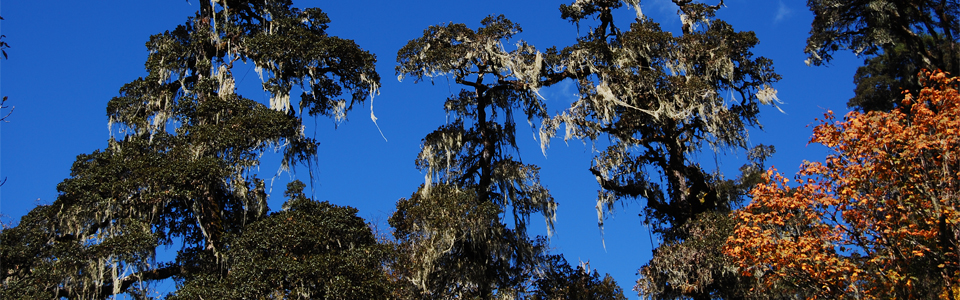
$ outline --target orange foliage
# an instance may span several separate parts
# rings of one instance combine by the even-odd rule
[[[788,186],[789,181],[774,169],[768,170],[766,182],[752,189],[753,202],[735,214],[739,224],[723,251],[740,264],[744,275],[755,276],[769,292],[787,292],[807,298],[959,298],[960,284],[957,244],[960,233],[960,198],[960,97],[957,90],[958,78],[948,78],[943,72],[928,72],[921,75],[924,87],[917,97],[905,96],[904,111],[859,113],[851,112],[839,123],[830,111],[815,129],[811,143],[820,143],[834,150],[823,162],[805,162],[796,176],[797,187]]]

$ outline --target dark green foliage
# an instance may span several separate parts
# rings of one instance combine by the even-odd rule
[[[599,274],[595,269],[591,274],[588,264],[585,268],[582,264],[573,269],[561,255],[551,255],[546,258],[547,267],[542,276],[534,284],[536,289],[529,299],[536,300],[614,300],[627,299],[623,295],[623,291],[608,273],[601,280]]]
[[[58,285],[68,274],[56,270],[77,268],[77,257],[80,252],[76,244],[56,243],[56,234],[51,223],[55,220],[57,212],[56,208],[51,206],[39,206],[20,219],[18,226],[0,231],[0,266],[5,271],[1,274],[3,281],[3,289],[0,289],[0,298],[8,299],[23,298],[45,299],[55,298],[58,292]],[[61,258],[54,262],[53,258]]]
[[[187,287],[209,286],[216,290],[219,276],[225,276],[236,262],[242,270],[242,256],[257,254],[255,248],[230,243],[242,242],[249,225],[265,217],[268,210],[263,181],[254,173],[262,153],[278,148],[283,154],[282,168],[292,168],[299,163],[309,164],[317,158],[317,141],[305,136],[301,126],[307,116],[327,116],[342,120],[352,106],[377,92],[379,77],[374,69],[375,57],[351,41],[327,35],[328,18],[320,9],[292,9],[290,1],[230,1],[200,2],[200,12],[176,29],[152,36],[146,46],[150,52],[145,65],[148,75],[125,85],[106,107],[113,136],[104,150],[78,156],[69,178],[59,185],[60,196],[50,207],[40,207],[16,228],[4,230],[4,238],[33,238],[38,242],[9,251],[5,242],[3,253],[17,263],[4,266],[4,285],[65,297],[98,299],[125,293],[133,297],[145,295],[154,281],[170,278],[182,280]],[[301,253],[317,262],[311,265],[330,272],[316,276],[335,276],[334,264],[348,264],[353,279],[310,291],[361,298],[377,290],[368,282],[381,268],[366,268],[372,263],[354,252],[373,241],[368,229],[348,210],[329,222],[348,222],[340,225],[326,223],[298,229],[319,231],[305,237],[305,243],[339,233],[352,240],[340,250],[346,251],[339,262],[319,254]],[[268,106],[235,94],[234,63],[238,61],[255,65],[272,99]],[[176,260],[157,262],[153,257],[159,246],[180,246]],[[312,207],[301,199],[290,203],[305,212],[294,216],[337,208]],[[266,226],[250,233],[268,236],[291,228]],[[289,95],[295,86],[304,91],[295,110]],[[231,277],[250,281],[241,273],[230,273]],[[252,287],[241,295],[265,291]],[[355,289],[350,286],[371,286],[371,290]],[[376,258],[382,253],[362,252]],[[333,234],[322,230],[345,231]],[[293,287],[303,282],[289,281]]]
[[[890,0],[855,0],[851,1],[829,0],[809,0],[807,5],[815,15],[805,51],[811,56],[809,62],[818,65],[829,62],[832,58],[832,53],[840,49],[851,50],[857,54],[872,55],[878,54],[888,47],[902,45],[919,57],[932,63],[940,56],[938,46],[957,42],[960,32],[960,4],[954,0],[928,0],[912,1]],[[924,41],[925,36],[933,39]]]
[[[954,65],[955,59],[959,54],[950,52],[949,49],[942,49],[937,52],[942,54],[941,63],[937,65],[927,64],[904,44],[898,44],[887,48],[880,54],[865,59],[864,66],[858,68],[853,81],[856,85],[854,97],[849,100],[848,106],[863,111],[889,111],[895,107],[900,105],[903,98],[903,92],[908,91],[915,95],[922,87],[917,76],[923,69],[938,68],[955,72],[959,71]],[[927,43],[933,43],[931,36],[923,39]],[[949,45],[933,45],[936,47],[949,48]]]
[[[847,105],[862,111],[880,110],[887,111],[899,105],[904,91],[918,92],[920,87],[917,75],[922,69],[934,70],[939,69],[955,74],[960,73],[960,31],[960,3],[954,0],[933,0],[911,1],[886,0],[878,1],[858,0],[850,1],[828,0],[808,0],[808,6],[815,15],[805,51],[809,54],[808,64],[821,65],[829,62],[834,52],[840,50],[851,50],[857,55],[866,55],[865,65],[858,70],[855,78],[856,94]]]
[[[244,233],[230,242],[231,248],[225,253],[226,274],[203,274],[190,279],[177,293],[173,299],[249,299],[266,298],[299,299],[370,299],[381,298],[390,289],[383,263],[391,251],[387,246],[378,243],[369,227],[356,214],[356,209],[332,205],[326,202],[319,202],[306,198],[302,193],[303,184],[296,180],[288,188],[288,194],[291,198],[285,205],[285,210],[271,215],[246,227]]]
[[[903,90],[919,91],[919,83],[916,78],[921,64],[916,57],[911,55],[904,46],[892,48],[879,55],[865,60],[864,66],[858,68],[853,81],[856,85],[854,97],[849,100],[848,107],[857,108],[863,111],[890,111],[897,103],[892,99],[901,99]]]
[[[490,202],[479,202],[477,194],[474,190],[441,184],[433,186],[428,194],[418,191],[408,199],[401,199],[397,205],[397,212],[388,220],[400,245],[401,256],[397,265],[402,266],[403,277],[412,283],[416,290],[414,298],[435,299],[461,298],[466,299],[488,299],[495,293],[501,297],[523,293],[531,277],[532,262],[543,249],[542,241],[532,241],[508,228],[500,221],[501,208]]]

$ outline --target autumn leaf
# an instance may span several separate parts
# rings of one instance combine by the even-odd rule
[[[924,87],[916,97],[906,94],[901,108],[889,112],[849,113],[839,122],[830,110],[815,128],[810,142],[827,146],[834,152],[825,159],[825,163],[805,162],[796,176],[797,187],[788,186],[789,181],[774,169],[768,171],[764,182],[750,192],[754,202],[735,213],[739,224],[726,244],[724,252],[735,260],[742,270],[757,270],[743,273],[753,275],[768,289],[812,299],[863,298],[959,298],[960,260],[958,256],[960,192],[960,136],[960,96],[957,91],[960,80],[941,72],[920,73]]]

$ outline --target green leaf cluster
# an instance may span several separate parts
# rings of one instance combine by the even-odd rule
[[[809,0],[808,6],[815,16],[805,50],[808,55],[807,64],[819,65],[828,64],[833,58],[832,54],[839,50],[849,50],[865,59],[863,67],[859,68],[854,78],[856,95],[847,103],[849,107],[864,111],[888,111],[900,105],[901,94],[906,91],[916,96],[921,87],[917,74],[923,70],[941,70],[954,74],[960,74],[960,5],[956,0],[904,1],[887,0],[873,1],[859,0],[855,1]]]
[[[289,199],[283,211],[276,212],[257,222],[247,225],[243,233],[233,238],[221,264],[228,265],[225,273],[203,273],[188,277],[172,299],[246,299],[267,297],[286,299],[370,299],[381,297],[391,290],[391,283],[386,277],[384,259],[391,255],[392,247],[378,242],[364,220],[356,215],[357,210],[350,207],[342,207],[306,198],[302,193],[303,184],[296,180],[288,186]]]

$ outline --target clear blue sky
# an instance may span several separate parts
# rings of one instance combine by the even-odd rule
[[[57,184],[69,175],[69,168],[77,155],[105,147],[108,136],[105,106],[124,84],[146,74],[143,65],[148,53],[144,45],[150,35],[173,29],[199,8],[198,0],[133,1],[5,1],[0,8],[0,33],[7,36],[9,60],[0,61],[0,95],[8,96],[16,109],[0,129],[0,176],[9,179],[0,189],[0,220],[11,225],[34,206],[55,201]],[[314,131],[321,144],[313,194],[316,199],[359,208],[361,217],[387,231],[386,222],[400,197],[408,197],[425,178],[414,166],[421,138],[447,121],[441,105],[448,94],[460,88],[440,78],[433,83],[398,82],[394,70],[397,50],[432,25],[453,22],[476,28],[485,15],[503,14],[525,30],[516,37],[543,49],[571,45],[581,31],[560,18],[558,6],[566,1],[382,1],[358,0],[350,1],[295,1],[296,7],[320,7],[332,18],[329,33],[356,41],[363,48],[377,55],[377,68],[382,78],[381,94],[373,102],[386,143],[369,118],[370,103],[352,110],[348,121],[338,125],[328,119],[306,120],[308,131]],[[829,108],[842,114],[853,91],[852,75],[863,60],[841,52],[831,67],[807,67],[803,50],[813,16],[802,1],[765,1],[727,0],[717,16],[741,31],[755,31],[760,41],[753,54],[770,58],[783,79],[777,86],[784,113],[768,107],[761,112],[762,129],[750,130],[752,143],[774,145],[778,152],[767,162],[792,175],[803,160],[823,160],[825,148],[807,144],[813,127],[808,127]],[[531,129],[518,127],[522,160],[541,166],[541,182],[550,189],[558,204],[556,231],[550,245],[574,264],[583,260],[602,273],[611,273],[632,300],[637,269],[650,259],[652,245],[648,232],[640,223],[641,202],[628,203],[607,221],[602,235],[597,226],[596,199],[598,185],[588,170],[592,157],[591,144],[555,140],[544,158]],[[277,174],[278,159],[265,155],[260,174],[272,188],[270,208],[279,209],[286,182],[295,177],[306,182],[310,180],[305,168],[294,174]],[[642,12],[660,23],[665,30],[680,32],[676,6],[669,0],[642,0]],[[260,81],[250,65],[235,70],[242,96],[268,102],[267,95],[258,90]],[[730,178],[745,159],[743,151],[700,157],[701,164],[727,171]],[[543,91],[551,114],[567,108],[573,97],[574,87],[561,85]],[[625,29],[636,12],[623,9],[616,25]],[[544,235],[546,227],[534,220],[532,230]]]

